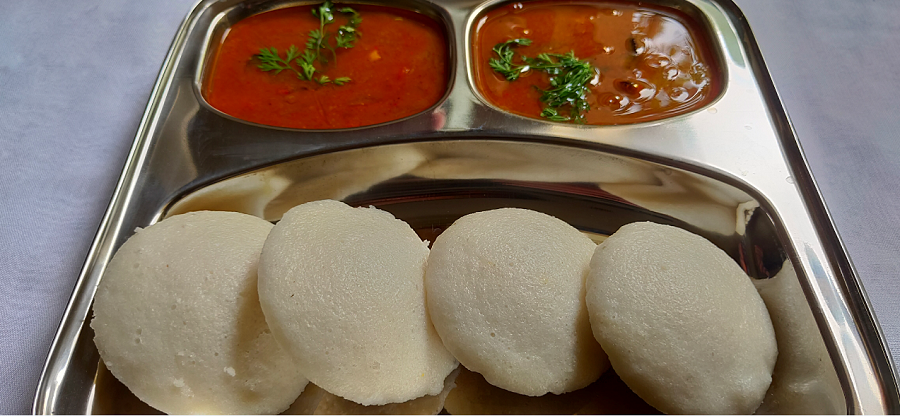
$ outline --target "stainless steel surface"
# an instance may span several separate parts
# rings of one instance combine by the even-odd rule
[[[836,234],[745,20],[733,3],[713,0],[658,1],[703,17],[727,80],[720,98],[702,110],[664,120],[625,126],[582,126],[557,124],[510,115],[487,105],[472,88],[468,48],[470,25],[483,4],[479,1],[403,2],[404,6],[425,10],[446,22],[453,66],[448,97],[433,109],[401,121],[365,128],[335,131],[302,131],[271,128],[238,121],[210,108],[199,95],[200,74],[211,37],[216,37],[216,26],[250,10],[264,10],[280,2],[200,1],[179,29],[155,87],[121,177],[83,269],[48,360],[35,398],[34,413],[83,413],[90,410],[96,393],[94,379],[99,362],[88,323],[94,291],[112,254],[135,230],[176,212],[203,208],[234,209],[276,220],[291,204],[326,197],[384,207],[419,228],[438,227],[471,210],[510,205],[530,207],[559,216],[589,232],[604,234],[627,222],[642,219],[673,223],[701,233],[747,265],[752,277],[768,277],[777,272],[783,259],[791,260],[828,349],[850,413],[900,413],[900,397],[892,363],[859,281]]]

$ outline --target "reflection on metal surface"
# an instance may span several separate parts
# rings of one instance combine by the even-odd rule
[[[589,233],[607,236],[626,223],[646,220],[676,225],[707,237],[728,252],[752,274],[758,271],[756,258],[776,258],[779,268],[785,253],[771,227],[750,227],[752,233],[738,232],[735,223],[750,224],[744,206],[759,204],[745,193],[730,185],[696,174],[651,162],[591,150],[537,143],[470,139],[386,145],[323,154],[273,165],[217,182],[185,195],[164,212],[164,216],[199,210],[225,210],[243,212],[275,222],[293,206],[318,199],[339,199],[355,205],[374,205],[390,211],[416,228],[444,228],[462,215],[481,210],[507,206],[531,208],[554,215]],[[761,212],[754,218],[772,221]],[[772,277],[767,272],[758,274],[760,278]]]
[[[301,159],[297,161],[282,164],[247,175],[241,176],[203,189],[177,202],[166,215],[201,210],[224,210],[242,212],[270,220],[279,219],[284,212],[301,203],[324,199],[341,200],[352,194],[363,191],[381,182],[407,173],[421,164],[426,157],[414,148],[406,148],[392,152],[386,152],[375,148],[334,156],[327,154],[312,160]]]
[[[791,263],[786,261],[780,272],[771,279],[753,281],[765,303],[773,320],[779,352],[773,376],[773,381],[757,414],[846,414],[846,405],[841,399],[841,386],[812,313],[807,305],[796,273]]]
[[[164,414],[143,402],[131,393],[129,389],[115,378],[101,360],[98,365],[95,381],[95,393],[91,401],[88,414],[101,415],[113,415],[117,414],[136,415],[160,415]]]
[[[440,413],[444,408],[444,403],[448,395],[456,386],[456,381],[463,367],[459,366],[446,376],[442,389],[438,394],[422,396],[402,403],[391,403],[383,405],[377,405],[365,406],[326,392],[313,413],[319,415],[364,415],[368,414],[375,415],[385,414],[396,415],[431,415]]]
[[[741,264],[752,278],[779,282],[783,262],[789,259],[804,297],[794,287],[786,303],[811,310],[817,327],[804,323],[805,330],[820,333],[841,390],[826,393],[830,410],[842,402],[849,413],[900,413],[900,397],[893,365],[859,280],[833,227],[745,20],[730,0],[647,0],[652,3],[676,8],[701,20],[721,63],[725,85],[720,97],[704,110],[657,121],[624,126],[561,125],[507,114],[484,103],[470,83],[469,32],[474,16],[497,1],[467,0],[404,0],[401,6],[421,10],[446,23],[453,66],[448,96],[433,109],[407,119],[368,128],[314,132],[269,128],[239,121],[211,109],[198,94],[211,37],[242,16],[299,2],[269,1],[203,0],[195,7],[177,33],[152,94],[121,177],[88,256],[47,361],[34,402],[35,413],[83,413],[90,410],[96,398],[105,397],[103,379],[94,380],[99,361],[88,322],[94,291],[112,254],[137,228],[146,226],[166,215],[198,209],[232,209],[275,220],[294,204],[322,198],[338,198],[354,205],[376,205],[410,222],[424,238],[436,235],[461,214],[505,206],[525,207],[555,215],[599,239],[627,222],[646,220],[676,225],[707,237]],[[822,355],[817,341],[799,347]],[[805,343],[816,336],[789,341]]]
[[[630,202],[655,210],[696,225],[702,229],[719,234],[728,235],[737,231],[737,223],[744,220],[735,216],[740,206],[751,201],[750,197],[738,190],[725,188],[717,185],[716,181],[701,176],[691,176],[669,169],[654,170],[654,181],[613,184],[605,186],[605,190]]]
[[[461,366],[461,372],[457,380],[457,387],[450,392],[445,407],[449,414],[627,414],[660,414],[657,410],[646,403],[626,386],[614,371],[610,370],[606,372],[596,381],[583,389],[559,395],[549,394],[537,397],[526,396],[510,392],[489,384],[480,374],[470,371]]]

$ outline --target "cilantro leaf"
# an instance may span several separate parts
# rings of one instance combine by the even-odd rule
[[[350,15],[347,24],[340,26],[334,37],[334,42],[336,46],[332,46],[328,39],[331,34],[325,30],[325,26],[334,22],[334,6],[331,0],[327,0],[311,10],[312,15],[319,19],[320,25],[318,29],[313,29],[308,33],[305,48],[302,52],[296,46],[291,45],[286,52],[286,57],[282,58],[275,47],[261,48],[259,53],[253,56],[260,61],[257,66],[261,71],[268,72],[273,71],[277,74],[285,70],[293,71],[299,79],[306,81],[314,81],[321,85],[332,83],[339,86],[351,81],[349,77],[340,77],[332,80],[326,75],[315,76],[321,70],[315,66],[317,61],[321,67],[329,64],[329,60],[322,50],[329,50],[333,58],[337,58],[335,47],[347,49],[353,47],[355,41],[362,35],[357,29],[363,19],[357,11],[349,7],[341,7],[338,12]]]

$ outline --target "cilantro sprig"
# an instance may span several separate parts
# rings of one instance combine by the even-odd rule
[[[333,61],[337,60],[336,48],[348,49],[353,47],[355,42],[361,35],[357,28],[363,20],[358,12],[349,7],[344,7],[336,11],[350,15],[348,23],[339,27],[338,32],[334,34],[335,46],[330,45],[329,37],[333,34],[325,30],[326,25],[333,23],[335,19],[334,4],[329,0],[311,10],[313,16],[319,19],[320,27],[309,32],[305,47],[302,52],[294,45],[290,45],[283,59],[275,47],[263,48],[254,57],[259,60],[258,68],[266,72],[273,71],[277,74],[285,70],[289,70],[295,73],[300,80],[313,81],[321,85],[331,83],[340,86],[352,81],[349,77],[340,77],[333,79],[324,74],[316,75],[320,70],[315,63],[321,67],[329,64],[329,51]]]
[[[277,74],[284,70],[298,71],[289,63],[300,56],[299,50],[293,45],[287,50],[287,57],[284,59],[281,58],[277,49],[273,47],[260,49],[260,53],[254,56],[262,62],[257,67],[264,71],[273,71]]]
[[[520,64],[515,63],[513,47],[517,45],[528,46],[533,42],[526,38],[519,38],[497,44],[492,50],[498,56],[489,60],[490,67],[509,81],[516,81],[521,74],[531,70],[541,71],[549,74],[550,88],[545,90],[538,88],[542,94],[540,99],[545,105],[540,116],[551,121],[585,123],[584,113],[591,108],[587,100],[588,86],[599,72],[591,64],[576,57],[573,50],[565,54],[543,53],[533,58],[521,54]]]
[[[351,14],[347,25],[343,25],[339,27],[337,34],[335,38],[337,47],[342,48],[352,48],[355,42],[360,35],[357,29],[362,20],[362,19],[358,12],[348,7],[340,9],[340,13]]]
[[[509,81],[513,81],[517,79],[521,73],[528,70],[528,65],[518,65],[513,63],[514,52],[511,48],[515,45],[529,46],[532,42],[529,38],[517,38],[496,45],[491,49],[500,59],[492,58],[489,59],[489,65],[496,71],[505,77]]]

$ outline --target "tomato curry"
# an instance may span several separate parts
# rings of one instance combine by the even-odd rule
[[[262,49],[274,48],[283,56],[293,45],[302,52],[311,31],[320,29],[320,19],[312,14],[313,6],[298,6],[269,11],[240,20],[231,26],[220,45],[204,80],[203,95],[211,106],[234,117],[259,124],[300,129],[337,129],[372,125],[399,119],[424,111],[436,104],[445,94],[448,83],[448,46],[443,28],[431,18],[411,11],[389,7],[353,4],[353,8],[361,19],[357,28],[359,35],[351,48],[336,47],[334,39],[326,40],[335,52],[323,49],[327,62],[315,62],[317,78],[323,75],[332,80],[350,78],[347,82],[320,83],[315,80],[305,80],[292,70],[262,71],[259,55]],[[326,32],[335,33],[339,26],[348,24],[349,16],[335,10],[333,23],[325,27]]]

